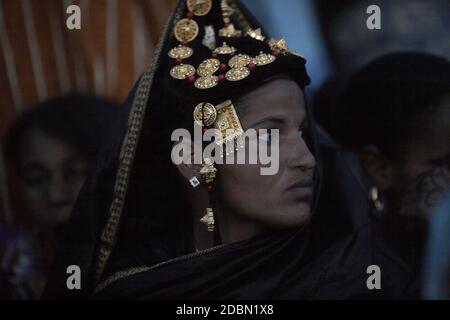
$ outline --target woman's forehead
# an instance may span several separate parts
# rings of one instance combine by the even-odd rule
[[[284,117],[289,116],[295,118],[299,117],[304,118],[306,113],[305,106],[304,96],[303,92],[294,80],[287,79],[277,79],[267,83],[239,99],[238,106],[241,120],[244,122],[273,115],[284,116]]]

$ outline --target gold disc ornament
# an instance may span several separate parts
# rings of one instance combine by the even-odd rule
[[[253,59],[253,63],[257,65],[258,66],[262,66],[270,64],[276,60],[276,57],[270,54],[265,54],[267,53],[260,52],[260,54]]]
[[[193,49],[185,46],[180,45],[170,50],[168,54],[170,58],[175,59],[187,59],[192,56],[194,52]]]
[[[218,71],[220,67],[220,61],[217,59],[208,59],[204,61],[198,66],[197,71],[198,75],[203,76],[201,77],[211,75]]]
[[[251,63],[252,61],[251,57],[247,55],[243,54],[238,54],[230,59],[228,63],[228,65],[232,68],[244,67]]]
[[[222,46],[216,48],[213,52],[214,53],[222,55],[226,55],[234,53],[238,50],[232,46],[228,46],[226,42],[223,42]]]
[[[175,24],[174,32],[175,38],[180,42],[185,42],[183,41],[190,42],[192,41],[198,36],[199,32],[199,26],[194,20],[185,18],[178,21],[176,25]]]
[[[219,81],[219,77],[212,75],[207,75],[209,76],[204,76],[197,79],[194,84],[197,89],[203,89],[201,90],[213,88],[218,85]]]
[[[195,75],[195,67],[191,66],[193,65],[186,64],[182,64],[174,67],[170,70],[170,75],[174,78],[179,80],[183,80],[191,76]]]
[[[204,16],[208,14],[211,11],[212,7],[212,0],[187,0],[187,6],[189,10],[190,11],[196,16]]]
[[[250,75],[250,71],[248,68],[244,67],[236,67],[238,68],[233,68],[227,72],[225,76],[228,81],[238,81],[242,80],[246,78]]]
[[[208,127],[212,125],[215,121],[217,118],[217,111],[215,107],[211,104],[209,103],[199,103],[194,110],[193,116],[196,123],[202,126],[204,125]]]

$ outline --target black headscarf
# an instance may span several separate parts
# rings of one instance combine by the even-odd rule
[[[367,267],[372,263],[373,255],[364,252],[371,243],[367,233],[361,231],[331,248],[319,246],[318,235],[314,233],[312,226],[300,227],[259,235],[250,240],[217,247],[194,254],[192,228],[192,213],[179,187],[177,173],[170,160],[170,133],[177,128],[192,128],[192,111],[199,102],[219,103],[229,99],[236,101],[242,95],[255,89],[274,77],[287,77],[297,82],[303,90],[309,83],[304,58],[293,54],[280,55],[276,62],[254,70],[248,78],[237,82],[226,81],[210,90],[197,90],[193,86],[170,77],[169,70],[176,64],[167,57],[167,52],[176,45],[171,32],[172,25],[186,14],[185,1],[181,0],[178,5],[156,55],[153,69],[145,73],[125,104],[125,110],[129,110],[128,126],[117,130],[125,137],[119,154],[117,145],[108,151],[108,155],[84,187],[73,215],[72,227],[61,247],[60,258],[55,265],[53,275],[47,287],[47,297],[87,297],[93,294],[100,298],[304,298],[341,298],[363,296],[367,291],[364,275]],[[236,47],[240,52],[253,55],[270,50],[268,44],[249,37],[241,37],[236,39],[227,39],[227,43]],[[65,267],[74,264],[83,269],[82,290],[67,291]],[[237,10],[239,19],[233,21],[236,27],[256,29],[259,25],[238,1],[229,1]],[[204,25],[211,24],[218,30],[221,19],[219,13],[220,1],[213,1],[214,5],[209,17],[197,21],[202,31]],[[196,53],[189,63],[197,65],[212,54],[199,43],[192,43]],[[400,271],[395,269],[396,280],[390,284],[394,289],[389,293],[399,296],[406,279]],[[306,139],[313,154],[318,159],[312,120]],[[320,185],[316,174],[316,196]]]

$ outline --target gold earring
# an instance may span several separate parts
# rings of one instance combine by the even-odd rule
[[[209,199],[210,205],[206,210],[206,214],[200,221],[208,226],[208,231],[213,232],[215,228],[214,212],[212,208],[211,198],[212,189],[212,185],[216,177],[217,171],[212,160],[207,157],[204,161],[204,167],[199,171],[203,181],[205,181],[208,186]]]
[[[209,185],[211,185],[214,181],[216,177],[217,171],[217,170],[214,166],[214,164],[211,159],[207,158],[204,161],[204,165],[202,169],[200,170],[200,174],[202,178],[202,180],[206,182]]]
[[[215,226],[214,213],[212,208],[207,208],[206,211],[207,212],[205,216],[199,221],[208,226],[208,230],[209,232],[213,232],[215,228]]]
[[[382,200],[381,199],[378,188],[376,187],[372,187],[369,192],[371,201],[378,212],[380,212],[384,210],[384,204]]]

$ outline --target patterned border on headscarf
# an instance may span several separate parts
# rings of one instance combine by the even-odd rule
[[[118,231],[120,220],[124,206],[130,175],[133,165],[136,151],[145,115],[146,109],[152,86],[155,74],[157,70],[162,53],[161,51],[166,40],[172,32],[173,28],[170,22],[174,24],[180,20],[185,8],[185,0],[180,0],[178,4],[175,12],[171,17],[166,25],[162,36],[155,51],[153,59],[154,64],[145,71],[139,83],[134,99],[128,122],[128,128],[121,149],[118,168],[116,177],[111,206],[110,206],[108,219],[102,231],[96,264],[96,285],[100,281],[108,261],[111,255]]]
[[[112,252],[118,231],[127,191],[136,151],[145,115],[147,105],[156,71],[158,67],[165,41],[173,34],[173,26],[181,19],[186,7],[186,0],[179,0],[175,13],[169,18],[169,22],[165,26],[163,34],[156,48],[153,59],[154,64],[145,71],[139,83],[134,99],[128,122],[128,128],[121,149],[112,200],[107,221],[102,231],[96,264],[95,275],[96,286],[101,281],[104,271]],[[235,1],[231,1],[231,5],[236,11],[239,21],[247,32],[251,28],[250,24],[241,11]]]

